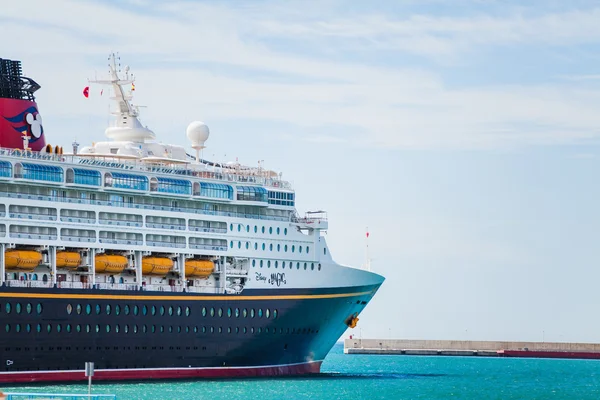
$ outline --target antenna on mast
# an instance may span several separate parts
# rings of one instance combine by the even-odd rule
[[[369,254],[369,238],[370,234],[367,226],[366,231],[366,262],[365,266],[366,270],[370,272],[371,270],[371,260]]]

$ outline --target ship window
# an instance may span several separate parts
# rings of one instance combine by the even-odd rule
[[[278,311],[276,310],[278,309],[274,309],[273,312],[273,317],[274,319],[277,318]]]
[[[182,309],[179,305],[177,308],[177,315],[180,316],[181,316],[182,312]]]
[[[252,261],[252,266],[255,267],[256,265],[256,261],[254,258]]]
[[[218,333],[222,333],[222,327],[219,327],[218,329]]]
[[[286,263],[285,265],[285,261],[282,261],[282,269],[285,269]]]
[[[22,309],[22,307],[20,303],[16,303],[15,308],[15,312],[18,314],[20,314]]]
[[[0,161],[0,176],[3,177],[12,177],[12,165],[10,162],[6,161]]]
[[[306,253],[308,254],[310,250],[310,248],[308,245],[306,248]]]
[[[172,316],[173,314],[173,307],[171,306],[169,306],[168,311],[169,315]]]
[[[146,305],[145,304],[142,308],[142,313],[143,315],[147,315],[147,313],[148,309]]]
[[[233,199],[233,188],[229,185],[212,183],[200,182],[200,191],[199,195],[205,197],[217,198],[222,199],[229,199],[229,200]]]
[[[111,311],[111,307],[108,303],[106,306],[106,314],[109,315],[110,315]]]
[[[222,308],[219,308],[218,311],[218,317],[222,317],[223,313],[223,312]]]
[[[165,309],[164,306],[161,306],[160,309],[160,314],[162,317],[165,313]]]
[[[280,233],[280,229],[278,226],[276,230],[277,235],[281,234]]]
[[[295,252],[295,245],[292,245],[291,249],[292,253]]]
[[[250,317],[253,318],[255,317],[255,310],[253,307],[250,311]]]
[[[151,332],[154,333],[155,333],[156,328],[155,325],[152,325],[151,328]]]
[[[98,305],[96,305],[95,310],[97,315],[101,313],[101,307],[98,303]]]
[[[232,241],[230,241],[230,248],[233,248],[234,246],[234,242]]]
[[[269,227],[269,234],[272,234],[273,230],[273,228],[271,227]]]
[[[246,232],[250,232],[250,227],[248,224],[246,227]]]
[[[10,331],[10,324],[6,324],[5,327],[6,332],[9,333]]]
[[[280,244],[278,244],[277,246],[277,250],[279,253],[280,249]]]
[[[287,235],[287,228],[284,228],[284,235]]]
[[[243,317],[246,318],[248,313],[246,308],[244,308],[242,312]]]
[[[47,332],[50,333],[51,333],[52,329],[52,325],[50,323],[48,324],[47,325]]]
[[[37,314],[41,314],[43,310],[42,304],[38,303],[36,307],[36,310]]]
[[[267,195],[267,191],[264,187],[250,186],[237,186],[237,200],[243,201],[268,202]]]
[[[124,325],[124,333],[126,333],[126,335],[129,331],[129,327],[126,323],[126,325]]]
[[[278,261],[275,261],[275,268],[278,268]]]
[[[238,224],[238,232],[241,232],[241,224]]]
[[[232,309],[230,308],[228,308],[227,312],[227,316],[230,317],[232,316]]]
[[[137,333],[138,331],[138,327],[137,325],[133,325],[133,333]]]
[[[148,177],[138,175],[112,172],[112,184],[106,186],[111,186],[115,188],[130,189],[137,190],[141,190],[145,191],[148,190]]]
[[[270,268],[271,266],[271,262],[269,259],[267,262],[267,267]]]
[[[266,244],[264,243],[262,243],[262,250],[264,251],[266,248]]]
[[[246,334],[247,332],[247,327],[244,327],[243,329],[243,333]]]
[[[210,311],[210,316],[213,317],[214,317],[215,313],[214,307],[213,309],[211,306]]]
[[[133,313],[134,315],[138,315],[139,313],[139,307],[136,305],[134,305],[133,309]]]
[[[235,331],[236,329],[236,334],[239,334],[239,327],[236,327]]]
[[[185,310],[185,314],[186,316],[190,316],[191,312],[191,311],[190,307],[188,307],[186,306]]]
[[[248,249],[249,249],[249,244],[248,240],[245,244],[245,248]]]
[[[321,271],[321,265],[319,262],[318,267],[318,271]]]
[[[255,224],[254,229],[254,233],[257,233],[258,228]]]
[[[238,241],[238,249],[242,248],[241,247],[241,241]]]
[[[210,329],[210,333],[214,333],[214,327],[211,326]]]
[[[123,310],[125,315],[129,315],[130,311],[130,309],[129,305],[124,305]]]
[[[263,310],[259,308],[258,311],[258,317],[261,318],[262,318],[263,314]]]
[[[21,176],[16,176],[14,177],[32,180],[36,180],[56,182],[63,182],[63,169],[57,166],[36,164],[30,163],[21,163],[23,172]]]
[[[31,326],[30,324],[26,324],[26,331],[28,334],[31,330]],[[69,331],[70,333],[70,328]]]
[[[254,249],[257,250],[258,248],[258,244],[256,241],[254,244]]]
[[[206,307],[203,307],[202,310],[202,315],[204,318],[207,314],[207,310]]]
[[[299,246],[299,253],[302,253],[302,246]]]
[[[314,263],[311,263],[311,270],[314,270]]]
[[[227,330],[229,334],[230,334],[232,330],[231,327],[228,327]]]
[[[296,266],[299,271],[300,268],[300,264],[301,263],[297,262]]]
[[[284,252],[287,252],[288,250],[288,245],[284,245]]]
[[[33,308],[31,303],[27,303],[26,307],[26,311],[29,315],[30,313],[31,315],[32,309]]]
[[[230,224],[230,231],[233,231],[233,224]]]
[[[272,251],[273,251],[273,246],[272,242],[269,246],[269,250]]]
[[[117,304],[116,306],[115,304],[115,314],[118,315],[120,314],[121,307],[119,307],[121,306]]]
[[[76,325],[76,330],[77,332],[81,332],[81,327],[78,323],[78,325]],[[39,323],[38,325],[38,333],[39,331]]]
[[[270,310],[267,308],[265,311],[265,317],[268,318],[270,317]]]
[[[117,323],[115,326],[115,332],[118,333],[120,332],[120,327]]]
[[[238,318],[240,314],[239,308],[235,308],[235,317]]]
[[[91,313],[91,305],[89,304],[87,304],[85,310],[87,315],[90,315]]]
[[[74,174],[72,183],[86,185],[97,186],[101,186],[101,174],[99,171],[76,168],[73,169]],[[69,181],[69,174],[67,174],[67,181]]]
[[[106,327],[106,332],[109,333],[110,333],[111,329],[109,324],[107,324]]]
[[[262,269],[263,265],[263,260],[260,260],[260,266]]]
[[[72,325],[68,324],[66,326],[66,330],[69,334],[71,331],[71,326]],[[29,324],[28,327],[27,331],[29,332]]]
[[[100,329],[100,325],[96,324],[95,327],[95,332],[98,333],[99,333]]]
[[[204,325],[202,328],[202,332],[205,333],[206,333],[206,328]]]
[[[307,270],[307,264],[305,261],[304,266],[304,270]]]
[[[151,309],[151,313],[152,315],[156,315],[156,307],[153,305]]]
[[[181,194],[192,195],[192,189],[191,182],[186,180],[178,179],[166,178],[158,177],[157,180],[158,185],[156,190],[159,192],[168,193]]]
[[[57,332],[60,333],[62,329],[61,324],[57,324],[56,329]]]

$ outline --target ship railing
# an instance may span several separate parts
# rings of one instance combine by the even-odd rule
[[[140,160],[136,161],[112,161],[110,157],[100,159],[100,157],[92,158],[77,156],[40,153],[28,150],[16,149],[0,148],[0,156],[6,156],[21,159],[49,161],[75,165],[85,165],[125,170],[134,170],[146,173],[159,173],[171,175],[187,176],[202,179],[221,181],[245,183],[253,183],[271,187],[292,190],[290,182],[275,178],[268,171],[260,169],[247,169],[241,170],[222,168],[218,170],[197,169],[190,166],[198,166],[197,164],[171,165],[164,167],[146,163]]]
[[[160,206],[156,205],[120,202],[75,198],[71,197],[49,196],[33,194],[25,194],[17,192],[1,191],[0,196],[4,197],[42,201],[47,201],[67,203],[96,205],[151,210],[180,212],[198,214],[220,216],[254,219],[280,221],[287,221],[288,217],[271,216],[234,212],[220,211],[216,211],[197,208]]]
[[[7,393],[3,393],[5,399],[8,400],[115,400],[117,399],[116,395],[108,394],[62,394],[40,393],[17,393],[9,392]]]
[[[11,287],[43,288],[48,288],[52,287],[52,283],[49,281],[43,282],[45,281],[29,280],[6,280],[6,286]]]

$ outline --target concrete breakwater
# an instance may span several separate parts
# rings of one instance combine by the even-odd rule
[[[571,352],[600,353],[600,343],[573,343],[551,342],[524,342],[502,341],[467,341],[445,340],[411,340],[389,339],[345,339],[344,344],[344,353],[349,354],[394,354],[417,355],[444,355],[467,356],[502,356],[504,351],[559,352]]]

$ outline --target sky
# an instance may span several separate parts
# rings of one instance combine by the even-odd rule
[[[336,262],[359,267],[365,264],[365,231],[369,227],[371,267],[387,279],[361,317],[355,336],[386,338],[560,341],[600,342],[600,319],[596,318],[600,303],[600,224],[598,179],[600,131],[600,1],[420,0],[322,1],[113,1],[23,0],[4,5],[0,11],[0,57],[22,60],[24,72],[41,84],[37,99],[48,143],[69,147],[74,138],[83,145],[103,140],[108,120],[108,95],[100,96],[100,87],[92,86],[89,100],[81,96],[89,78],[107,76],[107,54],[117,50],[136,77],[135,102],[144,106],[141,121],[155,131],[159,140],[188,146],[184,130],[191,121],[203,120],[212,130],[203,156],[219,160],[235,160],[280,171],[296,187],[298,212],[324,208],[329,216],[328,244]]]

